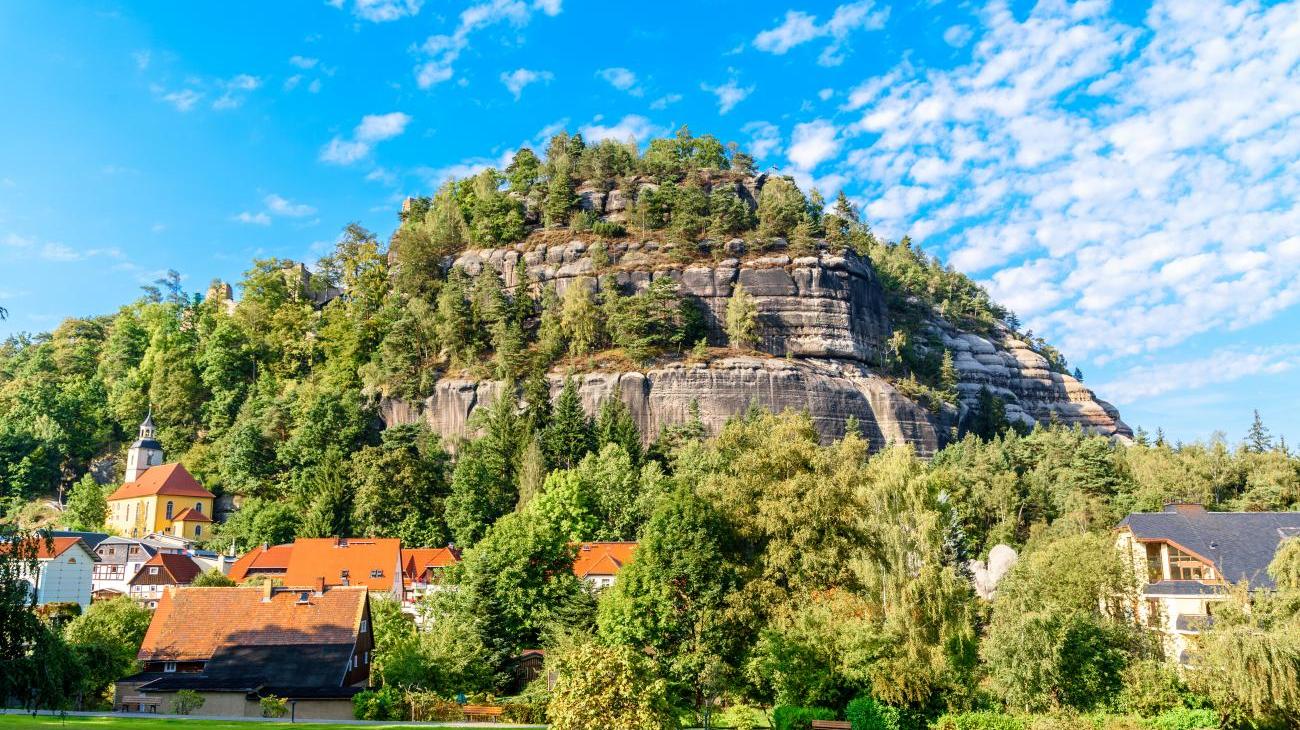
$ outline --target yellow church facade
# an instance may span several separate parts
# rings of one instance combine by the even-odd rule
[[[142,537],[151,533],[162,533],[194,540],[206,538],[210,534],[215,496],[199,484],[180,463],[162,464],[162,447],[155,439],[153,422],[150,416],[140,427],[140,437],[128,450],[126,482],[108,497],[108,515],[105,526],[123,536]]]

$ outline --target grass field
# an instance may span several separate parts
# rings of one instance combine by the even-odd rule
[[[315,723],[303,722],[248,722],[190,719],[161,718],[100,717],[69,716],[65,718],[44,715],[38,716],[5,714],[0,716],[0,729],[4,730],[57,728],[64,727],[74,730],[178,730],[185,728],[196,730],[257,730],[261,728],[292,728],[298,730],[336,730],[340,728],[365,728],[372,730],[411,728],[410,724],[395,725]],[[425,725],[421,727],[453,727],[451,726]]]

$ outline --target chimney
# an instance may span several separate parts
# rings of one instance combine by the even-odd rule
[[[1205,508],[1200,503],[1190,502],[1172,502],[1164,505],[1163,511],[1167,513],[1176,513],[1188,516],[1194,516],[1206,514]]]
[[[264,580],[262,588],[262,602],[270,602],[273,594],[273,582],[271,578],[268,578]]]
[[[325,590],[325,580],[323,576],[319,576],[315,578],[315,593],[318,597],[323,594]]]

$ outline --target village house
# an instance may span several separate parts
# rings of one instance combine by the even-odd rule
[[[388,594],[399,602],[403,597],[403,564],[400,540],[393,538],[332,538],[298,538],[294,543],[274,546],[262,545],[241,557],[230,569],[229,577],[239,583],[250,577],[267,577],[279,579],[285,585],[314,585],[319,578],[328,586],[363,586],[374,592]]]
[[[19,576],[38,606],[60,603],[77,603],[83,611],[91,604],[92,574],[97,557],[84,540],[78,537],[53,537],[48,539],[34,537],[28,539],[35,543],[37,564],[34,574],[24,565],[20,568]],[[4,544],[0,549],[11,549],[10,544]]]
[[[105,600],[130,592],[130,580],[135,577],[141,567],[158,553],[158,549],[140,540],[113,536],[102,541],[94,548],[99,560],[94,567],[92,579],[92,594],[95,600]]]
[[[368,685],[373,646],[367,589],[363,587],[326,587],[320,583],[307,587],[273,587],[269,579],[262,586],[229,588],[191,587],[169,588],[163,593],[137,656],[144,670],[116,683],[114,708],[123,712],[170,712],[177,691],[195,691],[204,701],[192,714],[196,716],[261,717],[260,699],[273,696],[287,701],[296,720],[353,719],[351,697]]]
[[[637,546],[637,542],[583,542],[578,547],[578,552],[573,567],[575,575],[586,582],[593,588],[599,590],[613,585],[619,572],[630,561]]]
[[[155,609],[167,588],[188,585],[203,571],[188,555],[174,553],[159,552],[146,562],[128,582],[128,591],[131,598],[143,604],[146,608]]]
[[[446,570],[460,561],[460,550],[450,546],[442,548],[406,548],[402,549],[403,570],[404,607],[412,612],[427,593],[448,588],[444,583],[444,577]]]
[[[215,496],[199,484],[180,463],[164,464],[162,446],[155,438],[155,428],[150,414],[140,426],[139,437],[129,448],[124,483],[108,497],[107,527],[123,535],[135,537],[158,533],[194,540],[202,539],[210,534],[212,510]]]
[[[1276,589],[1267,569],[1283,539],[1300,536],[1300,512],[1212,512],[1197,504],[1180,503],[1166,506],[1161,513],[1131,513],[1118,525],[1116,537],[1120,552],[1130,559],[1141,589],[1141,600],[1137,608],[1137,619],[1161,635],[1166,656],[1183,664],[1190,661],[1191,640],[1213,617],[1215,604],[1226,599],[1230,585],[1244,585],[1250,592]]]

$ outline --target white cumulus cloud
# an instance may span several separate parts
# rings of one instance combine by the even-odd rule
[[[523,89],[534,83],[549,83],[554,77],[550,71],[540,71],[523,68],[519,68],[511,72],[501,74],[500,79],[516,100],[520,100]]]
[[[467,7],[460,13],[455,30],[448,34],[437,34],[427,37],[417,50],[423,57],[415,68],[416,84],[424,90],[453,78],[455,73],[454,66],[460,55],[469,46],[472,35],[478,31],[502,23],[507,23],[515,27],[522,27],[530,21],[534,11],[539,11],[548,16],[556,16],[562,9],[562,0],[534,0],[530,3],[522,0],[491,0]]]
[[[791,144],[787,152],[787,156],[795,167],[802,171],[810,171],[826,160],[832,158],[838,154],[841,144],[834,124],[826,120],[819,120],[798,124],[794,128]]]
[[[754,47],[761,51],[781,55],[796,47],[815,40],[825,38],[830,40],[818,58],[818,63],[825,66],[836,66],[842,63],[846,54],[849,36],[857,30],[878,30],[883,28],[888,17],[888,8],[876,9],[874,0],[863,0],[837,6],[827,22],[819,23],[816,16],[802,11],[789,10],[780,24],[773,28],[758,33],[753,40]]]
[[[720,86],[712,86],[705,84],[701,84],[701,89],[713,94],[717,97],[720,115],[724,115],[730,111],[739,103],[749,96],[754,90],[755,86],[741,87],[735,78]]]
[[[320,158],[324,162],[343,165],[350,164],[369,155],[374,144],[401,135],[411,120],[410,116],[401,112],[393,112],[385,114],[365,115],[355,129],[351,139],[335,136],[321,149]]]

